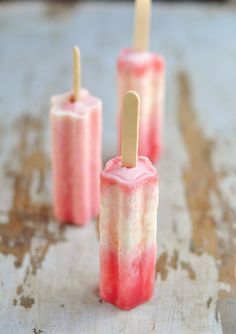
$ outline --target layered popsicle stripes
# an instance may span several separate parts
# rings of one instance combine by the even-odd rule
[[[55,96],[52,99],[52,105],[50,113],[52,138],[52,157],[54,214],[57,219],[62,222],[68,222],[83,225],[87,223],[90,219],[98,214],[99,208],[99,190],[101,163],[102,105],[101,100],[91,95],[87,90],[81,90],[79,101],[74,101],[72,93]]]
[[[139,94],[141,103],[140,108],[139,142],[139,155],[147,156],[154,164],[159,158],[163,149],[163,119],[165,87],[165,64],[164,60],[160,55],[146,51],[136,51],[129,49],[124,49],[119,56],[117,65],[118,77],[118,97],[119,119],[118,118],[120,133],[121,129],[121,118],[123,107],[123,97],[128,90],[134,90]]]
[[[147,157],[139,157],[137,163],[136,167],[132,168],[121,167],[121,158],[118,157],[109,161],[101,174],[101,194],[100,217],[100,294],[102,299],[111,303],[123,309],[130,309],[150,299],[153,293],[155,272],[156,250],[156,234],[158,195],[158,177],[155,169]]]

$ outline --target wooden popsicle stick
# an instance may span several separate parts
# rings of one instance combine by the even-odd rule
[[[77,101],[79,100],[80,96],[80,79],[81,75],[80,62],[80,52],[78,47],[74,47],[73,50],[73,84],[74,100]]]
[[[122,132],[121,155],[122,159],[121,166],[124,167],[129,167],[127,168],[135,167],[137,162],[138,148],[138,142],[139,120],[139,115],[140,101],[139,96],[135,91],[130,91],[125,94],[124,101],[122,119]]]
[[[151,12],[151,7],[152,1],[150,0],[136,0],[135,3],[135,10],[134,31],[134,50],[139,51],[144,51],[148,50],[149,44],[149,32],[150,28]]]

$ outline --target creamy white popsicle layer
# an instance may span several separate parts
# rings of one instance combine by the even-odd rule
[[[93,96],[86,90],[82,89],[80,93],[80,97],[79,101],[75,101],[72,93],[68,93],[52,97],[52,105],[50,113],[52,138],[52,161],[53,183],[53,194],[54,212],[55,216],[59,221],[72,223],[82,225],[87,224],[89,220],[97,215],[99,210],[99,190],[101,163],[101,146],[102,124],[102,105],[101,100]]]

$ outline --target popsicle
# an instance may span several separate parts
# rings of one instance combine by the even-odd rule
[[[73,51],[74,59],[74,91],[60,95],[52,97],[52,106],[50,112],[52,140],[52,164],[53,186],[53,204],[55,217],[61,222],[83,225],[89,222],[89,220],[97,215],[99,210],[99,193],[101,162],[101,146],[102,124],[102,103],[100,99],[91,95],[88,90],[80,88],[80,58],[79,49],[75,47]]]
[[[143,155],[148,157],[154,163],[159,159],[163,150],[163,118],[164,106],[165,84],[165,62],[163,57],[159,54],[148,51],[148,44],[150,23],[151,5],[151,0],[136,0],[135,7],[134,48],[123,49],[118,58],[117,65],[118,87],[118,121],[119,135],[121,140],[121,118],[123,106],[122,102],[124,94],[129,90],[135,90],[140,96],[141,101],[140,112],[139,141],[139,155]],[[119,150],[120,148],[120,139],[119,141]]]
[[[157,246],[156,239],[157,212],[158,202],[158,178],[156,170],[147,157],[137,156],[138,140],[138,122],[139,96],[133,92],[128,92],[124,99],[124,104],[122,122],[122,140],[121,155],[109,161],[101,173],[100,225],[100,298],[126,311],[149,300],[153,294],[155,275],[156,251]]]

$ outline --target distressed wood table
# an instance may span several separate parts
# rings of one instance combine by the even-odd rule
[[[13,333],[53,333],[57,334],[70,333],[122,333],[131,334],[162,333],[236,333],[236,105],[236,47],[235,42],[236,12],[234,7],[174,4],[153,6],[152,49],[157,49],[166,57],[168,69],[167,76],[167,100],[165,122],[165,152],[158,168],[160,176],[160,205],[158,217],[158,255],[156,285],[154,298],[148,303],[129,312],[121,311],[99,300],[98,293],[99,266],[98,257],[98,241],[94,222],[83,228],[61,227],[52,219],[50,175],[50,138],[48,114],[50,96],[64,91],[71,87],[71,51],[74,44],[79,44],[82,52],[82,84],[104,100],[104,161],[116,154],[116,118],[115,63],[120,48],[131,44],[133,12],[132,4],[91,3],[64,5],[30,2],[4,3],[0,4],[0,183],[0,332],[4,334]]]

